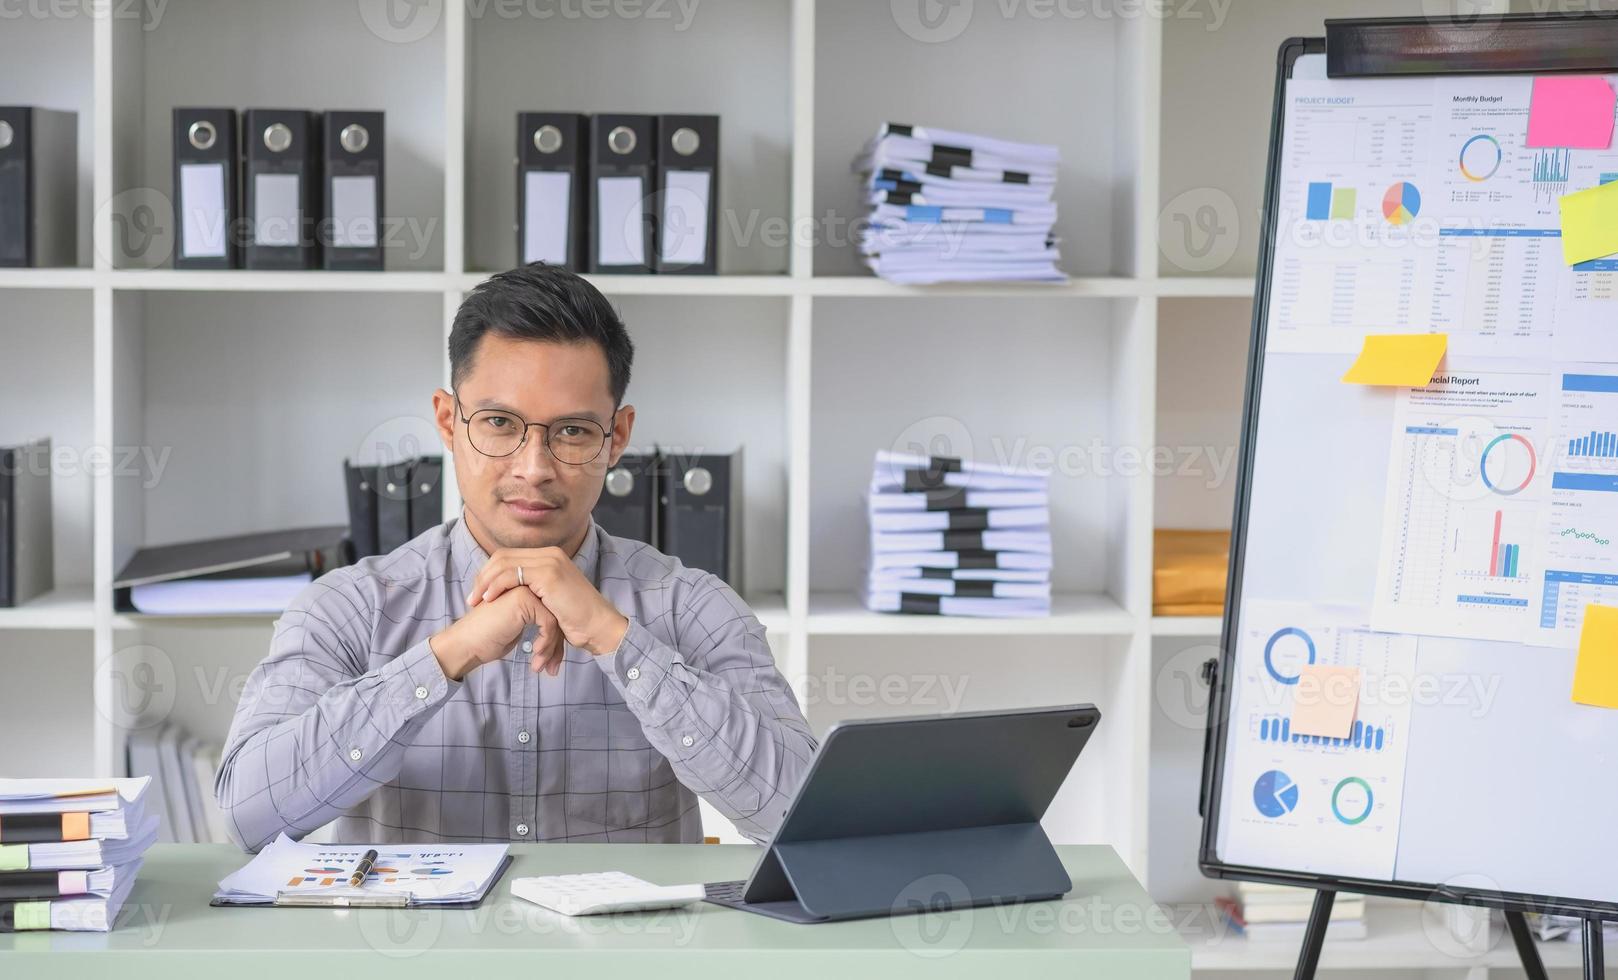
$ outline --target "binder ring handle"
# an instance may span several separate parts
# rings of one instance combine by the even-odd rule
[[[343,128],[339,135],[339,141],[343,149],[351,153],[359,153],[367,147],[369,142],[369,133],[365,126],[357,123],[351,123]]]
[[[10,147],[14,141],[15,133],[14,129],[8,121],[0,120],[0,149],[5,149]]]
[[[618,154],[627,154],[633,151],[637,142],[636,134],[632,128],[625,126],[617,126],[608,132],[607,142],[609,149]]]
[[[277,122],[270,125],[263,131],[263,141],[266,148],[277,153],[286,151],[292,145],[293,135],[289,127],[282,123]]]
[[[688,156],[693,154],[700,148],[701,142],[700,137],[696,130],[689,127],[680,127],[673,132],[671,139],[671,147],[682,156]]]
[[[547,124],[541,126],[534,132],[533,143],[536,149],[543,154],[555,153],[562,148],[564,140],[561,130],[556,126]]]
[[[199,150],[208,150],[215,145],[217,138],[217,131],[215,126],[207,120],[200,120],[193,123],[188,130],[188,140],[193,147]]]

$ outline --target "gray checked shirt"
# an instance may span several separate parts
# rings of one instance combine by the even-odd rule
[[[774,834],[817,746],[788,685],[776,668],[760,622],[726,583],[643,544],[613,537],[593,524],[574,563],[631,622],[618,650],[598,657],[567,644],[565,662],[556,678],[533,673],[528,666],[538,627],[530,627],[504,658],[473,668],[460,683],[447,679],[426,641],[466,613],[466,593],[487,557],[460,519],[439,526],[392,552],[325,574],[303,591],[276,624],[270,653],[249,676],[225,746],[215,791],[237,843],[255,851],[284,831],[296,839],[336,818],[338,840],[355,842],[488,841],[698,842],[703,834],[696,795],[704,797],[754,841]]]

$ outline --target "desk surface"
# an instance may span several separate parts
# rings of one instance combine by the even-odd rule
[[[817,925],[796,925],[703,903],[679,910],[569,919],[509,896],[512,877],[618,869],[659,884],[743,878],[760,853],[756,847],[704,845],[512,845],[514,863],[479,909],[257,909],[208,907],[216,883],[246,859],[230,845],[168,845],[153,847],[113,932],[0,934],[0,975],[19,978],[106,975],[124,980],[202,976],[224,980],[318,974],[339,978],[432,976],[512,976],[537,967],[550,976],[625,976],[630,968],[662,980],[732,976],[752,980],[872,976],[972,977],[976,980],[1031,977],[1187,978],[1191,957],[1163,910],[1153,904],[1112,850],[1102,845],[1057,848],[1076,886],[1062,901]],[[919,902],[948,891],[948,883],[921,880],[914,891]]]

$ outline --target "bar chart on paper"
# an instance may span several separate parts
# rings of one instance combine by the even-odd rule
[[[1243,719],[1245,736],[1232,743],[1233,786],[1246,787],[1251,799],[1235,808],[1240,816],[1226,826],[1226,846],[1273,862],[1278,851],[1312,870],[1359,874],[1390,870],[1396,845],[1411,704],[1408,695],[1415,673],[1417,637],[1371,631],[1365,609],[1257,601],[1245,604],[1237,644],[1237,677],[1231,719]],[[1358,668],[1360,680],[1356,716],[1345,738],[1325,737],[1294,731],[1294,704],[1300,671],[1308,664]]]

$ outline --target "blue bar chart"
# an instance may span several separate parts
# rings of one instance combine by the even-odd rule
[[[1258,737],[1261,742],[1311,745],[1370,752],[1380,752],[1388,742],[1388,731],[1383,727],[1367,725],[1356,719],[1350,735],[1344,738],[1326,738],[1319,736],[1300,734],[1291,730],[1290,718],[1281,716],[1260,716],[1258,720]]]

